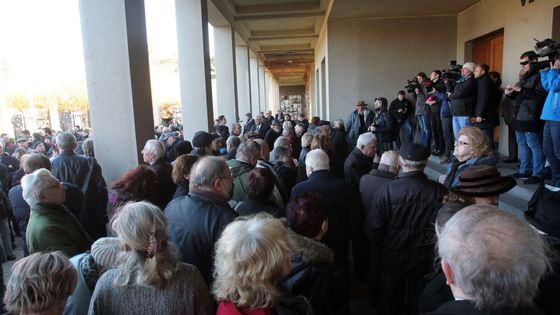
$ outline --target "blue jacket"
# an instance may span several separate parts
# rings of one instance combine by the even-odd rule
[[[447,165],[446,174],[446,178],[444,182],[444,186],[448,189],[452,187],[458,187],[460,183],[460,175],[463,171],[472,166],[479,165],[488,165],[495,166],[498,162],[498,155],[491,155],[489,156],[473,157],[461,163],[455,158]]]
[[[560,70],[556,69],[550,69],[541,72],[541,82],[545,90],[549,92],[547,97],[545,103],[540,119],[543,120],[556,121],[560,121],[560,107],[559,109],[560,101]]]

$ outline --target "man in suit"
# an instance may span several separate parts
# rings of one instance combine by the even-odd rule
[[[292,189],[291,198],[293,199],[302,192],[311,192],[319,194],[326,202],[329,206],[327,213],[329,225],[328,231],[323,240],[334,252],[335,256],[335,263],[342,267],[348,273],[349,268],[348,251],[351,231],[359,198],[356,191],[348,181],[335,177],[330,171],[330,162],[327,153],[320,149],[316,149],[309,152],[306,157],[305,163],[308,180],[299,183]]]
[[[270,128],[271,127],[267,123],[262,115],[257,115],[255,118],[255,127],[253,131],[257,132],[257,137],[261,139],[264,139],[266,134]]]

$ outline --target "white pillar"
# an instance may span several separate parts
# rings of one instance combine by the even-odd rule
[[[236,53],[235,57],[236,65],[237,90],[238,104],[238,114],[240,118],[243,118],[246,113],[251,112],[251,104],[249,70],[249,54],[247,46],[236,46]]]
[[[258,62],[256,57],[249,57],[250,79],[250,84],[251,106],[251,112],[255,115],[260,112],[259,107],[260,102],[259,95],[259,91]]]
[[[266,94],[265,71],[265,67],[264,65],[259,63],[258,68],[258,73],[259,95],[259,112],[265,112],[268,110],[266,106]]]
[[[178,57],[183,123],[185,138],[190,140],[196,132],[201,130],[210,131],[213,125],[212,92],[211,85],[210,62],[208,38],[207,0],[176,0],[176,14],[178,49]]]
[[[80,0],[80,11],[89,104],[91,111],[91,122],[94,130],[96,158],[102,167],[107,182],[111,182],[138,164],[141,159],[140,152],[147,140],[153,137],[153,124],[149,67],[144,5],[144,1],[108,0],[100,0],[96,1]]]
[[[234,34],[231,26],[221,26],[219,27],[214,27],[214,38],[216,77],[217,99],[217,111],[216,116],[220,115],[224,115],[228,121],[237,121],[239,116],[237,106],[236,72],[235,53]]]

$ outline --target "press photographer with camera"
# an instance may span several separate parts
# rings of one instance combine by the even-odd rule
[[[560,175],[559,171],[560,167],[560,88],[560,57],[553,62],[549,63],[551,67],[540,72],[540,76],[543,87],[549,92],[545,102],[541,117],[545,122],[543,134],[543,141],[544,153],[549,163],[552,174],[552,185],[556,187],[560,187]]]
[[[447,99],[445,82],[441,77],[443,72],[439,70],[433,70],[430,75],[430,80],[432,83],[431,91],[428,92],[428,98],[426,102],[430,108],[430,115],[433,147],[432,154],[435,155],[443,155],[451,150],[451,143],[448,151],[446,151],[445,144],[446,138],[445,140],[442,122],[442,110],[443,100],[438,95],[440,92],[445,99],[447,115],[450,117],[448,100]],[[449,131],[452,131],[451,119],[449,119]],[[453,136],[451,132],[448,137],[452,138],[448,141],[452,141]]]
[[[401,129],[404,129],[405,135],[406,135],[407,143],[413,142],[412,126],[408,117],[412,106],[409,101],[405,98],[406,93],[403,89],[398,92],[397,98],[392,101],[389,108],[389,113],[396,119],[397,123],[397,135],[396,140],[397,148],[400,149],[401,143],[400,137]]]
[[[474,111],[476,100],[477,84],[473,76],[475,68],[475,64],[472,62],[466,62],[461,69],[461,78],[456,83],[453,92],[448,92],[448,96],[451,101],[451,111],[453,118],[453,129],[455,138],[459,138],[459,132],[463,127],[472,125],[471,124],[470,118],[474,116]]]
[[[527,51],[520,56],[520,81],[515,84],[506,86],[505,94],[514,99],[517,113],[513,122],[513,127],[515,131],[517,142],[519,146],[520,166],[519,171],[512,176],[519,178],[528,178],[522,183],[527,184],[538,184],[543,182],[543,171],[545,160],[543,149],[542,124],[540,119],[547,93],[542,86],[539,73],[532,64],[538,61],[538,55],[533,51]]]
[[[427,90],[431,83],[424,72],[420,72],[417,76],[418,85],[414,87],[414,91],[416,99],[415,115],[417,121],[418,131],[421,135],[421,139],[420,143],[425,146],[429,148],[431,139],[431,131],[430,108],[426,105],[427,95]]]

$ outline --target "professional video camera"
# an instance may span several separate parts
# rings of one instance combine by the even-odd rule
[[[535,51],[539,57],[548,57],[547,60],[532,62],[531,64],[534,70],[541,70],[550,67],[550,63],[555,61],[560,58],[560,51],[559,53],[560,44],[548,38],[542,41],[534,40],[538,42],[535,45]]]
[[[421,86],[416,76],[411,80],[407,80],[407,85],[404,86],[404,87],[408,93],[413,94],[415,94],[415,89],[417,88],[421,88]]]
[[[434,85],[434,89],[435,89],[439,92],[452,92],[456,81],[461,78],[461,73],[462,65],[457,64],[456,60],[450,60],[450,68],[442,70],[442,79],[444,80],[438,82]]]

